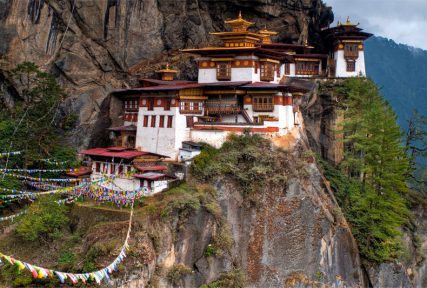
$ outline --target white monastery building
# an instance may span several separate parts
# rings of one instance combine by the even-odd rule
[[[372,35],[366,32],[348,20],[344,23],[339,23],[336,27],[323,29],[322,36],[327,46],[327,54],[314,53],[315,48],[308,45],[274,43],[271,38],[278,34],[265,28],[256,32],[247,29],[255,24],[247,21],[239,14],[237,19],[225,21],[232,31],[210,33],[222,40],[222,46],[181,50],[195,56],[198,64],[198,81],[173,80],[177,72],[168,66],[159,72],[161,79],[140,79],[141,87],[113,91],[112,95],[123,101],[123,126],[109,128],[115,139],[115,146],[106,154],[123,153],[128,156],[130,151],[149,154],[175,161],[188,161],[199,153],[201,148],[197,143],[204,142],[219,148],[230,133],[260,133],[269,137],[281,136],[286,134],[298,124],[298,108],[295,104],[298,97],[312,90],[314,86],[312,79],[321,78],[365,77],[364,41]],[[165,174],[148,170],[145,176],[138,175],[135,187],[146,187],[152,192],[164,189],[167,178]],[[94,171],[100,175],[105,159],[88,150],[83,153],[97,159],[99,163],[94,165]],[[131,158],[124,159],[123,171],[133,168]]]

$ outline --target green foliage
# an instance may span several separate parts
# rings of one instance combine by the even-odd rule
[[[192,273],[192,272],[191,268],[187,267],[187,266],[181,263],[177,264],[175,264],[171,267],[166,276],[169,282],[173,284],[174,285],[178,285],[179,282],[183,276],[187,275]]]
[[[26,271],[24,271],[26,270],[20,271],[17,266],[10,266],[8,265],[3,267],[0,270],[0,283],[12,283],[14,287],[26,287],[32,283],[33,283],[33,279],[30,274]]]
[[[74,253],[67,251],[60,255],[60,257],[58,261],[59,269],[62,271],[70,271],[73,267],[76,260],[76,256]]]
[[[399,257],[402,253],[401,236],[402,225],[408,223],[410,215],[405,198],[408,189],[407,180],[410,164],[401,140],[402,134],[399,127],[396,123],[396,117],[390,106],[380,95],[378,89],[372,81],[359,78],[347,79],[339,91],[343,95],[344,119],[341,130],[336,132],[344,134],[345,157],[338,170],[324,163],[325,174],[336,193],[337,198],[346,218],[350,222],[352,231],[358,242],[361,255],[370,261],[379,262],[390,261]]]
[[[240,270],[233,270],[233,271],[222,273],[221,274],[219,279],[211,283],[200,286],[200,288],[227,288],[231,287],[236,288],[243,288],[245,287],[246,279],[246,275]]]
[[[193,168],[193,175],[202,181],[211,180],[223,176],[236,181],[241,187],[244,195],[247,195],[263,185],[269,183],[275,185],[285,185],[287,178],[285,177],[284,166],[280,161],[278,155],[281,151],[273,151],[271,143],[257,134],[253,135],[246,134],[241,136],[231,135],[227,142],[226,141],[220,149],[215,149],[211,147],[205,147],[200,155],[195,158]]]
[[[23,217],[17,227],[16,232],[19,237],[27,241],[33,241],[42,240],[46,242],[50,242],[61,237],[62,233],[61,231],[68,222],[69,224],[68,209],[65,205],[59,205],[54,201],[59,198],[52,196],[40,197],[37,202],[31,205],[27,212]]]
[[[60,86],[52,75],[46,72],[41,71],[34,63],[26,62],[18,65],[11,73],[14,82],[20,89],[20,97],[15,103],[13,108],[0,109],[0,146],[9,149],[11,142],[13,151],[23,151],[24,163],[25,167],[31,166],[36,159],[51,158],[54,151],[58,146],[62,146],[58,133],[59,123],[58,111],[60,103],[64,99],[65,94]]]

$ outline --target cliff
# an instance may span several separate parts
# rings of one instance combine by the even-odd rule
[[[181,78],[195,78],[195,69],[189,64],[188,57],[180,54],[178,49],[201,46],[215,41],[209,33],[224,29],[224,20],[235,17],[240,9],[245,17],[257,23],[256,29],[266,24],[269,29],[278,31],[277,41],[302,42],[308,37],[310,43],[320,45],[319,28],[326,26],[334,19],[330,8],[324,6],[321,0],[229,1],[184,1],[101,0],[84,0],[52,1],[34,0],[25,1],[7,0],[0,2],[0,33],[2,40],[0,44],[0,55],[3,61],[0,76],[0,84],[7,97],[19,97],[11,84],[6,81],[8,69],[23,61],[31,61],[47,71],[53,72],[66,90],[69,98],[62,108],[62,115],[76,114],[78,121],[69,141],[78,148],[102,145],[107,141],[104,129],[114,121],[114,111],[118,107],[106,97],[112,89],[125,87],[133,83],[127,72],[149,76],[157,69],[168,61],[181,71]]]
[[[203,157],[211,168],[208,172],[200,163],[196,164],[193,176],[188,183],[156,196],[144,199],[144,206],[136,208],[131,238],[129,255],[120,270],[108,284],[112,287],[194,287],[213,282],[222,287],[302,287],[347,285],[351,287],[365,286],[356,243],[327,183],[309,154],[303,140],[299,140],[292,151],[285,151],[258,137],[249,136],[233,140],[227,153],[208,154]],[[10,231],[3,234],[0,249],[8,251],[16,257],[52,267],[67,264],[66,269],[89,269],[89,263],[98,267],[107,264],[122,244],[126,230],[127,211],[113,211],[104,206],[98,208],[89,202],[74,206],[70,215],[73,220],[62,238],[47,246],[18,241]],[[71,253],[76,257],[67,262],[63,260],[66,253]],[[0,273],[0,280],[7,282],[4,275]],[[206,174],[196,173],[202,167]],[[40,255],[39,250],[50,251]]]

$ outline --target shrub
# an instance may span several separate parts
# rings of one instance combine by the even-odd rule
[[[223,273],[221,274],[219,279],[211,283],[200,286],[200,288],[227,288],[231,287],[236,288],[244,288],[245,286],[246,280],[246,276],[241,270],[237,269],[232,271]]]
[[[41,197],[38,201],[31,205],[27,212],[23,217],[16,230],[18,236],[27,241],[43,240],[46,242],[51,242],[52,240],[60,238],[62,235],[61,231],[66,224],[69,223],[68,208],[64,205],[59,205],[54,201],[60,199],[56,196],[50,196],[46,197]]]
[[[170,282],[174,285],[178,285],[178,283],[181,279],[184,276],[192,273],[192,269],[181,263],[177,264],[174,264],[170,269],[167,274],[167,278],[169,282]]]

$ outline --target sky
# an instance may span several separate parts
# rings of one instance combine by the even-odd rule
[[[335,18],[334,25],[339,19],[344,23],[348,15],[354,23],[360,22],[360,27],[366,31],[376,35],[392,39],[397,42],[420,48],[427,50],[427,0],[322,0],[329,6],[333,7]]]

